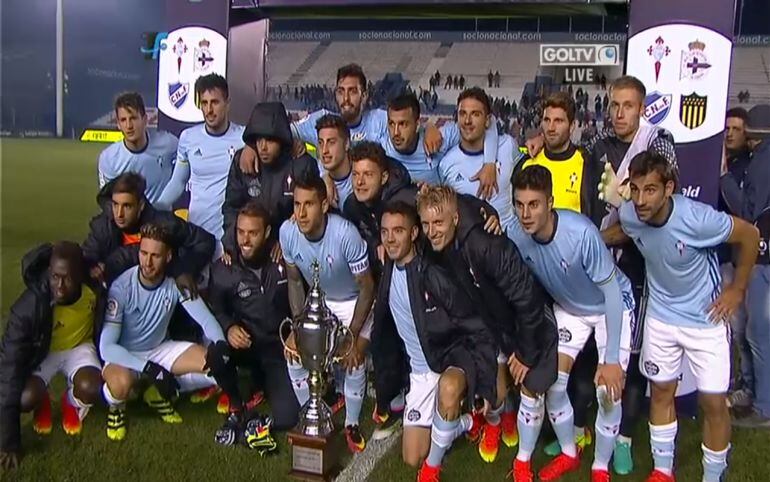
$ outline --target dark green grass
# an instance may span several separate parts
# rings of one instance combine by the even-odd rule
[[[14,473],[0,475],[1,480],[48,481],[134,480],[139,481],[172,480],[285,480],[290,461],[284,434],[277,434],[280,454],[264,459],[246,449],[222,448],[213,444],[213,432],[223,419],[215,413],[214,404],[193,405],[183,400],[177,408],[184,419],[183,425],[166,425],[140,403],[129,404],[129,432],[122,444],[109,441],[105,434],[105,410],[97,406],[85,421],[83,435],[75,438],[65,436],[59,425],[58,402],[54,403],[54,429],[52,435],[40,438],[32,430],[27,416],[23,420],[22,433],[25,456],[21,468]],[[91,145],[70,141],[1,139],[2,187],[1,193],[2,223],[2,327],[11,304],[24,287],[20,277],[20,257],[38,242],[62,239],[82,241],[87,231],[89,218],[96,212],[96,157],[103,145]],[[741,430],[734,433],[729,481],[770,481],[770,432]],[[474,447],[460,439],[447,459],[442,477],[445,481],[503,480],[516,450],[502,448],[497,461],[491,465],[482,462]],[[681,421],[677,448],[677,477],[682,482],[699,481],[701,472],[700,427],[693,421]],[[400,443],[375,469],[370,480],[382,481],[414,480],[415,471],[405,466],[400,460]],[[644,423],[638,426],[634,449],[637,471],[629,477],[614,476],[615,481],[643,481],[650,468],[648,432]],[[589,480],[591,448],[578,476],[565,477],[565,481]],[[364,434],[371,434],[371,406],[367,403],[362,414]],[[539,449],[533,463],[538,469],[547,461]],[[53,387],[59,394],[63,384],[59,380]]]

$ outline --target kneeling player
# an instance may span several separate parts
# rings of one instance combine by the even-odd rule
[[[608,464],[612,455],[621,419],[620,401],[625,371],[629,358],[631,323],[634,305],[630,282],[616,266],[598,231],[588,218],[569,210],[553,209],[552,181],[550,172],[544,167],[535,165],[518,172],[514,179],[514,194],[516,211],[519,221],[507,232],[517,245],[522,256],[554,300],[554,312],[559,331],[559,371],[557,380],[546,394],[546,402],[552,425],[563,452],[539,472],[540,480],[556,480],[564,474],[579,468],[579,457],[574,440],[573,411],[567,392],[569,375],[576,357],[594,331],[599,355],[599,364],[596,373],[598,408],[596,423],[596,449],[592,472],[592,481],[609,481]],[[520,451],[513,465],[514,480],[532,480],[529,458],[540,428],[539,424],[530,431],[521,434]],[[522,404],[529,402],[522,396]]]
[[[409,387],[406,402],[402,448],[403,459],[408,464],[420,468],[417,481],[438,481],[443,456],[454,440],[472,427],[473,419],[469,414],[461,416],[463,400],[473,401],[475,393],[485,399],[487,409],[495,399],[496,346],[471,300],[456,287],[448,272],[431,264],[422,256],[422,248],[415,245],[419,230],[416,209],[398,200],[384,208],[381,224],[381,236],[388,258],[379,288],[372,347],[378,398],[387,402],[400,390],[406,361],[408,357]]]
[[[62,395],[62,427],[68,435],[80,434],[82,421],[91,405],[99,400],[101,382],[100,365],[92,339],[99,296],[98,289],[85,284],[86,270],[81,249],[76,243],[60,242],[53,245],[45,244],[29,252],[22,260],[22,270],[27,289],[12,306],[0,348],[0,468],[13,468],[18,464],[20,448],[20,412],[34,410],[34,430],[46,434],[51,432],[51,404],[47,388],[51,378],[61,371],[67,378],[67,389]]]
[[[279,326],[284,319],[290,316],[286,272],[281,262],[274,262],[271,258],[270,214],[255,201],[250,201],[240,210],[233,227],[238,248],[229,265],[220,260],[212,265],[209,293],[212,310],[223,328],[232,351],[233,360],[238,366],[249,369],[253,379],[263,374],[264,379],[260,381],[266,392],[271,407],[273,427],[280,430],[287,430],[296,424],[299,407],[287,372],[287,368],[278,334]],[[231,414],[221,432],[234,440],[243,420],[237,411]],[[249,428],[246,440],[250,447],[260,449],[264,440],[259,439]],[[257,405],[261,398],[261,392],[256,392],[247,404],[247,411]]]
[[[161,225],[149,224],[142,227],[138,266],[126,271],[110,286],[103,330],[100,339],[100,352],[106,363],[103,370],[104,384],[103,394],[109,405],[107,436],[113,440],[122,440],[126,433],[124,404],[140,374],[146,375],[153,385],[144,393],[144,400],[158,411],[166,423],[181,423],[181,418],[170,405],[181,384],[198,387],[210,374],[230,397],[231,407],[240,406],[237,387],[237,376],[230,362],[229,350],[220,327],[201,298],[191,299],[179,291],[173,279],[168,276],[166,269],[172,257],[169,235]],[[208,348],[188,342],[168,341],[168,324],[178,302],[202,328],[205,336],[212,341]]]

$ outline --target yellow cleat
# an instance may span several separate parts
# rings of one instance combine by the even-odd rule
[[[126,435],[126,422],[125,409],[110,406],[107,418],[107,435],[110,440],[116,441],[120,441],[124,439]]]
[[[480,455],[483,460],[488,463],[491,463],[495,461],[498,453],[499,447],[501,428],[501,424],[493,425],[487,423],[484,427],[478,449]]]
[[[178,424],[183,422],[182,417],[175,410],[170,402],[162,397],[155,386],[150,386],[144,393],[143,398],[146,404],[155,410],[161,418],[163,422],[171,424]]]

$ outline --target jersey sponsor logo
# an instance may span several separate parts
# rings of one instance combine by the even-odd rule
[[[692,94],[680,96],[680,120],[683,125],[690,129],[695,129],[701,126],[704,122],[706,118],[708,96],[701,96],[694,92]]]
[[[236,288],[236,291],[239,297],[243,299],[250,297],[252,293],[252,291],[245,283],[241,282],[239,282]]]
[[[572,333],[566,328],[563,327],[558,329],[559,341],[561,343],[567,343],[571,341],[572,339]]]
[[[645,361],[643,365],[646,373],[651,376],[653,376],[657,375],[660,371],[660,369],[658,365],[651,361]]]
[[[118,304],[117,300],[111,298],[107,301],[106,312],[107,316],[114,318],[117,316],[118,308]]]
[[[298,252],[295,257],[296,261],[300,262],[304,260],[303,259],[301,253]]]
[[[667,117],[671,110],[672,96],[671,94],[664,94],[654,90],[645,97],[643,117],[649,123],[656,126],[663,122]]]
[[[707,57],[704,52],[706,44],[698,39],[688,44],[688,51],[681,51],[681,58],[679,79],[687,79],[696,80],[704,77],[708,72],[711,67]]]
[[[407,420],[411,422],[415,422],[417,421],[421,418],[421,414],[418,410],[414,409],[412,409],[408,412],[407,416]]]
[[[648,55],[654,59],[655,81],[658,81],[662,65],[662,62],[664,58],[670,55],[671,49],[666,44],[665,40],[660,36],[658,36],[654,43],[649,46],[647,50]]]

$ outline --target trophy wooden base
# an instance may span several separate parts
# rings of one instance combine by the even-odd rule
[[[287,434],[292,454],[292,468],[288,474],[292,477],[299,480],[314,481],[331,481],[339,471],[339,457],[341,448],[339,444],[340,437],[337,430],[324,437],[309,436],[293,430]]]

